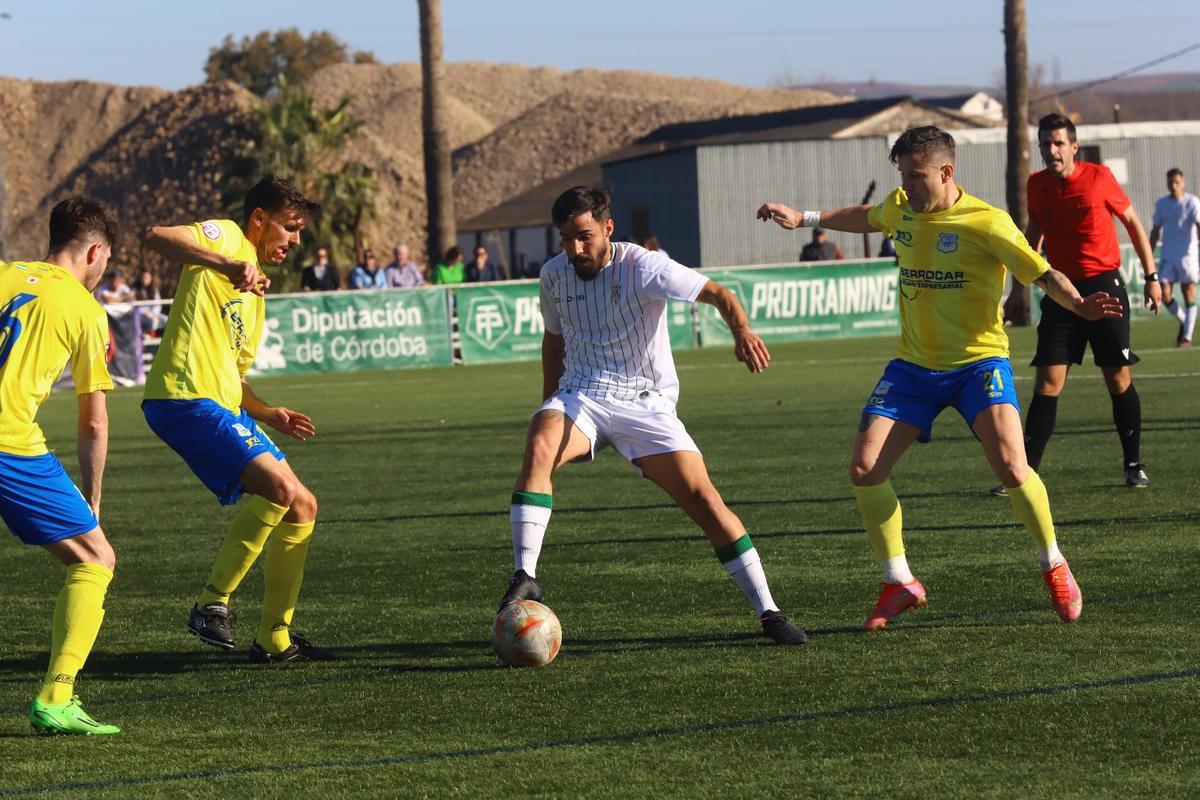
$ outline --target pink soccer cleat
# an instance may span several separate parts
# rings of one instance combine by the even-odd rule
[[[891,620],[905,610],[912,612],[918,607],[926,605],[927,597],[924,586],[916,579],[904,584],[881,582],[881,590],[879,598],[873,611],[864,622],[863,629],[869,631],[883,630]]]
[[[1064,561],[1051,569],[1043,572],[1043,578],[1050,592],[1054,609],[1063,622],[1072,622],[1078,619],[1081,614],[1083,606],[1082,594],[1066,561]]]

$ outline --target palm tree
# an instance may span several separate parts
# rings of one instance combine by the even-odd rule
[[[456,236],[453,196],[450,142],[447,125],[446,99],[443,86],[444,78],[442,34],[440,0],[418,0],[422,59],[423,97],[422,116],[427,213],[427,263],[432,267],[455,242]]]
[[[322,215],[310,222],[294,264],[302,263],[320,244],[328,246],[335,259],[351,263],[364,246],[362,227],[367,220],[374,218],[378,185],[372,169],[363,163],[346,159],[345,146],[362,125],[349,113],[351,99],[347,96],[331,109],[316,110],[312,93],[291,85],[281,77],[279,94],[255,108],[253,116],[254,128],[232,169],[225,195],[235,198],[233,212],[241,217],[240,199],[245,190],[267,173],[275,173],[295,184],[304,194],[322,204]]]

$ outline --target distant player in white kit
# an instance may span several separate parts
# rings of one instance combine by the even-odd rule
[[[719,558],[758,615],[765,635],[779,644],[804,645],[807,636],[781,613],[772,598],[758,554],[738,517],[728,509],[712,483],[699,450],[676,414],[679,385],[669,344],[666,313],[668,300],[706,303],[718,309],[734,337],[736,357],[754,374],[765,370],[771,357],[762,340],[750,328],[746,313],[734,295],[715,282],[657,252],[629,243],[611,241],[614,227],[605,190],[577,186],[559,196],[552,207],[552,221],[560,232],[564,251],[546,262],[540,273],[541,310],[545,325],[542,352],[544,402],[530,423],[522,468],[516,482],[510,513],[515,571],[499,607],[520,599],[542,600],[535,578],[537,561],[552,508],[552,473],[563,463],[592,460],[596,451],[610,444],[645,476],[664,489],[703,530]]]
[[[1197,316],[1195,286],[1200,276],[1200,262],[1197,244],[1200,231],[1200,199],[1185,190],[1184,176],[1180,169],[1174,168],[1167,172],[1168,193],[1156,202],[1150,236],[1150,246],[1152,251],[1162,233],[1162,245],[1159,264],[1159,275],[1164,307],[1178,318],[1181,326],[1177,339],[1177,347],[1190,347]],[[1175,283],[1180,284],[1183,303],[1182,308],[1173,294],[1172,288]]]

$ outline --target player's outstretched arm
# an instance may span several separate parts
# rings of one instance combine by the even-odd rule
[[[740,302],[734,294],[710,278],[702,289],[695,301],[714,306],[719,312],[729,328],[734,338],[735,357],[746,365],[750,372],[759,373],[765,370],[769,364],[771,357],[765,344],[758,335],[751,330],[748,317]]]
[[[1053,268],[1036,279],[1054,302],[1086,319],[1097,320],[1107,317],[1120,318],[1124,315],[1119,298],[1103,292],[1098,292],[1082,298],[1071,281],[1062,273]]]
[[[801,227],[819,227],[842,231],[865,233],[873,232],[877,229],[870,224],[868,216],[871,206],[865,205],[822,211],[798,211],[780,203],[765,203],[756,211],[756,218],[763,221],[773,221],[784,229],[791,230]]]
[[[543,335],[542,349],[543,389],[542,397],[543,401],[549,399],[558,389],[563,374],[565,370],[565,342],[563,336],[546,331]]]
[[[1145,230],[1131,204],[1121,215],[1121,220],[1128,233],[1141,262],[1144,274],[1146,278],[1144,288],[1144,298],[1145,306],[1157,313],[1162,297],[1162,290],[1157,278],[1153,249],[1150,243]]]
[[[99,519],[103,475],[106,463],[108,440],[108,421],[105,391],[95,391],[78,396],[78,456],[85,500]]]
[[[266,424],[278,431],[302,442],[315,435],[315,427],[311,419],[305,414],[283,407],[270,406],[256,396],[248,383],[243,378],[242,385],[242,397],[241,406],[253,419]]]
[[[241,291],[251,291],[261,296],[269,286],[270,280],[253,264],[234,260],[199,245],[194,239],[187,226],[151,226],[142,240],[147,247],[173,262],[196,265],[213,269],[224,275]]]

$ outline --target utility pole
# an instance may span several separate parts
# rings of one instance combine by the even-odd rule
[[[454,209],[450,142],[444,84],[443,41],[440,8],[441,0],[418,0],[423,87],[422,120],[426,195],[427,203],[427,263],[432,274],[434,266],[456,241],[456,223]]]
[[[1009,212],[1019,228],[1024,230],[1027,223],[1027,182],[1030,172],[1028,117],[1029,113],[1026,16],[1024,0],[1004,0],[1005,75],[1006,79],[1007,135],[1006,197]],[[1028,325],[1030,321],[1030,297],[1028,288],[1013,279],[1012,288],[1005,309],[1005,316],[1015,325]]]

